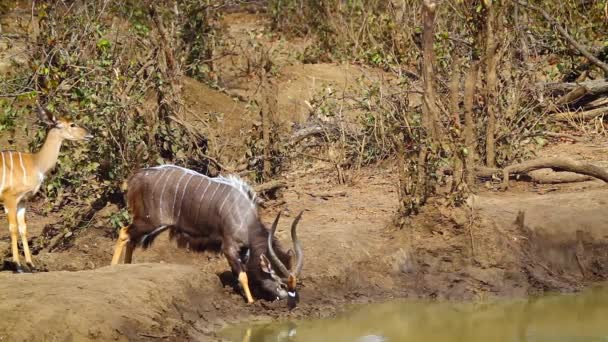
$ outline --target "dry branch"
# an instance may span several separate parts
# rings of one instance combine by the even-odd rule
[[[608,98],[606,97],[601,97],[594,100],[585,103],[585,108],[591,109],[600,107],[608,105]]]
[[[608,65],[600,60],[590,52],[582,45],[575,40],[558,22],[558,21],[542,8],[536,6],[520,0],[516,0],[516,2],[523,6],[538,12],[549,22],[554,26],[557,30],[568,42],[591,62],[603,70],[605,74],[608,74]]]
[[[557,121],[569,121],[574,119],[583,120],[589,120],[608,113],[608,107],[602,107],[586,111],[578,112],[566,112],[557,114],[553,116],[553,119]]]
[[[269,192],[274,191],[281,188],[287,187],[287,183],[280,181],[271,181],[266,183],[260,184],[254,187],[255,192],[259,194],[261,194]]]
[[[553,132],[543,132],[542,135],[544,135],[548,137],[559,138],[564,138],[572,140],[576,142],[582,142],[586,140],[586,139],[579,137],[571,135],[572,134]]]
[[[319,198],[326,200],[329,198],[334,197],[341,197],[346,196],[347,193],[344,191],[335,191],[331,192],[324,192],[320,193],[306,192],[305,193],[312,197]]]
[[[556,106],[561,106],[576,102],[577,101],[584,97],[588,92],[587,88],[583,86],[580,86],[572,90],[562,97],[558,99],[555,103]]]
[[[290,139],[288,143],[288,147],[293,147],[301,141],[309,137],[314,136],[318,136],[323,135],[326,130],[320,125],[316,124],[315,125],[303,128],[295,132]]]
[[[565,158],[542,158],[534,160],[526,161],[521,163],[512,165],[503,169],[503,190],[508,188],[510,174],[518,173],[519,174],[528,173],[534,170],[549,168],[558,171],[566,171],[594,177],[602,180],[608,183],[608,172],[602,168],[588,163],[579,162]]]

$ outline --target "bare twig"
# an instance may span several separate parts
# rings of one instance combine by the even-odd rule
[[[159,339],[166,339],[172,337],[174,337],[174,335],[155,335],[144,333],[139,333],[138,335],[142,337],[145,337]]]
[[[212,157],[202,153],[200,153],[200,156],[210,161],[215,164],[215,165],[221,169],[230,173],[236,172],[233,169],[226,166],[221,163],[216,159]]]
[[[299,152],[298,150],[297,154],[307,157],[322,161],[325,162],[334,164],[333,163],[335,162],[329,159],[317,156],[303,152]]]
[[[314,197],[321,198],[327,200],[328,198],[335,197],[341,197],[346,196],[347,193],[344,191],[334,191],[332,192],[324,192],[320,193],[306,192],[305,193],[312,197]]]
[[[0,98],[18,97],[21,96],[29,94],[33,93],[31,92],[37,93],[36,91],[32,90],[31,91],[27,91],[18,93],[4,94],[0,94]]]
[[[601,61],[590,52],[582,45],[577,42],[566,30],[566,29],[561,26],[556,19],[543,9],[524,1],[520,0],[516,0],[517,3],[523,6],[538,12],[557,29],[560,34],[576,49],[579,51],[591,62],[603,70],[605,74],[608,74],[608,64]]]
[[[255,192],[261,194],[277,190],[278,189],[287,187],[287,183],[280,181],[272,181],[265,183],[255,186]]]

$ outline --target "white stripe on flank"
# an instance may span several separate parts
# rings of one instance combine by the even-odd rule
[[[212,199],[219,188],[220,186],[220,184],[215,184],[216,186],[216,188],[209,198],[209,200],[205,201],[208,203],[207,212],[209,212],[212,202],[213,204]],[[202,196],[201,199],[202,201]]]
[[[180,185],[182,178],[187,174],[185,173],[184,172],[178,180],[174,191],[174,197],[172,206],[171,211],[171,218],[174,220],[178,219],[177,218],[175,215],[175,205],[177,194],[180,188]]]
[[[243,180],[236,175],[230,175],[226,177],[220,176],[212,178],[189,169],[175,165],[171,164],[166,164],[158,166],[152,167],[152,169],[166,169],[175,168],[179,169],[184,172],[206,178],[210,181],[215,183],[228,185],[236,189],[244,196],[248,199],[252,207],[255,207],[255,199],[256,195],[252,188]]]
[[[229,197],[230,197],[231,193],[227,194],[229,195],[226,195],[218,211],[219,214],[221,215],[223,207]]]
[[[202,201],[204,196],[207,191],[207,190],[211,183],[209,182],[208,181],[204,191],[203,192],[199,200],[199,205],[197,208],[197,210],[195,220],[194,222],[198,222],[198,218],[201,208],[202,203],[203,205],[203,201]]]
[[[25,185],[27,182],[27,175],[26,170],[23,163],[22,154],[21,152],[17,152],[19,153],[20,164],[23,174],[23,181]]]
[[[13,162],[12,153],[11,151],[7,152],[9,153],[10,164],[9,177],[9,186],[12,186],[13,184]]]
[[[6,166],[5,162],[4,153],[2,152],[0,152],[0,154],[2,158],[2,177],[0,185],[0,196],[4,188],[5,178],[6,170]]]
[[[236,196],[230,205],[227,209],[228,213],[232,213],[235,215],[230,215],[228,214],[224,215],[224,217],[237,220],[236,221],[237,224],[238,222],[241,226],[243,222],[243,221],[239,212],[239,210],[234,210],[238,208],[239,204],[238,203],[241,198],[241,197]],[[233,225],[236,222],[232,222]],[[245,209],[248,210],[249,208]]]
[[[163,197],[166,185],[167,185],[167,180],[169,177],[168,175],[164,183],[159,199],[159,203],[160,217],[161,222],[162,222],[164,217],[163,214],[163,205],[162,207],[163,201]],[[170,174],[172,172],[167,172],[167,174]]]
[[[215,194],[215,195],[219,195],[221,199],[222,194],[223,195],[227,188],[222,188],[220,193]],[[211,201],[216,202],[213,198],[215,197],[213,197],[209,200],[213,200]],[[230,191],[229,187],[228,190],[229,191]]]
[[[176,220],[179,219],[179,218],[181,214],[181,210],[183,206],[183,199],[185,195],[185,193],[190,182],[194,176],[195,175],[190,175],[190,177],[186,183],[182,192],[182,195],[180,199],[179,209],[178,213],[176,217]]]
[[[163,171],[162,170],[161,174],[156,180],[152,188],[152,189],[156,189],[159,181],[160,181],[167,172]]]
[[[200,187],[200,186],[205,180],[204,178],[200,177],[200,180],[198,184],[192,193],[193,194],[197,194],[197,192]],[[191,203],[197,203],[197,202],[192,200],[190,205],[189,206],[190,210],[191,209],[193,204]]]
[[[235,206],[239,206],[238,205],[239,198],[237,196],[233,202],[232,206],[230,208],[230,212],[234,212],[237,217],[237,220],[240,222],[242,222],[242,219],[240,214],[240,210],[235,210]]]

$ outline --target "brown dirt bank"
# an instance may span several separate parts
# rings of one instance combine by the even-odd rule
[[[430,206],[402,230],[396,230],[389,225],[397,202],[396,186],[390,168],[370,170],[360,174],[354,186],[334,186],[324,172],[310,172],[305,176],[289,175],[286,180],[291,186],[283,192],[285,217],[280,223],[278,235],[284,241],[294,212],[308,208],[299,229],[305,250],[305,264],[301,281],[301,305],[291,313],[287,311],[285,303],[258,302],[249,306],[227,286],[221,285],[228,267],[223,257],[177,250],[164,237],[149,251],[135,253],[135,264],[108,267],[114,240],[107,235],[108,227],[96,226],[84,231],[76,238],[73,247],[63,252],[40,252],[34,259],[51,272],[17,275],[8,272],[0,273],[0,313],[5,319],[0,322],[0,337],[10,340],[154,340],[160,337],[166,340],[215,340],[215,331],[231,323],[240,321],[332,316],[346,304],[385,300],[396,297],[421,297],[463,299],[481,299],[491,296],[521,296],[549,290],[573,291],[593,282],[606,279],[608,255],[608,213],[603,209],[608,191],[603,185],[591,182],[592,189],[582,192],[571,189],[543,195],[517,192],[480,194],[473,199],[473,225],[467,210],[444,210],[439,206]],[[269,222],[277,210],[267,210],[262,213],[265,222]]]

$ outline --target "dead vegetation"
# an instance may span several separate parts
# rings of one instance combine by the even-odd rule
[[[336,304],[375,297],[411,295],[460,298],[576,288],[587,281],[604,279],[607,271],[601,267],[605,242],[582,237],[585,250],[578,266],[570,261],[554,266],[546,246],[569,254],[571,241],[545,241],[564,236],[563,232],[536,233],[534,226],[556,226],[568,233],[571,227],[602,227],[602,191],[586,197],[590,179],[608,180],[600,146],[593,158],[579,152],[605,135],[604,116],[608,103],[603,65],[606,61],[604,13],[594,1],[561,3],[543,2],[537,7],[521,1],[340,1],[283,0],[279,1],[184,1],[175,6],[162,4],[150,10],[150,1],[118,1],[115,6],[103,7],[104,2],[37,2],[33,19],[29,5],[19,13],[39,25],[36,36],[10,34],[10,39],[29,37],[30,66],[0,80],[0,134],[14,136],[22,129],[16,119],[28,114],[26,106],[38,97],[50,110],[70,112],[97,134],[93,145],[62,156],[58,170],[46,182],[35,208],[41,226],[33,248],[50,270],[83,270],[109,264],[108,250],[117,227],[130,219],[122,207],[122,181],[137,166],[171,162],[211,175],[234,172],[254,183],[265,216],[280,210],[312,209],[302,237],[313,260],[305,268],[306,308],[298,318],[334,312]],[[235,309],[241,303],[218,285],[216,273],[223,265],[205,256],[204,309],[212,313],[194,321],[252,314],[279,317],[283,313],[271,304]],[[517,191],[555,192],[559,187],[534,184],[559,184],[585,182],[571,187],[582,191],[571,198],[555,194],[529,199]],[[152,262],[200,262],[189,254],[172,255],[171,245],[143,259]],[[560,141],[560,153],[542,154],[542,148]],[[184,336],[174,331],[156,331],[148,336]],[[83,292],[79,299],[109,301]],[[32,148],[39,144],[44,132],[36,130]],[[512,228],[518,210],[527,211]],[[393,231],[389,216],[403,229]],[[108,305],[106,314],[113,318],[115,307]],[[153,280],[156,269],[152,266],[146,276]],[[583,223],[566,220],[579,214]],[[570,208],[563,213],[555,202]],[[331,301],[322,296],[331,288]],[[593,213],[580,215],[591,205]]]
[[[110,141],[94,151],[83,151],[81,160],[63,159],[65,166],[46,193],[57,205],[76,194],[69,191],[85,180],[96,179],[97,185],[87,194],[78,193],[76,203],[101,191],[106,194],[90,203],[97,208],[105,200],[119,197],[119,183],[135,166],[170,161],[208,173],[235,172],[259,182],[270,182],[293,162],[326,162],[335,172],[337,184],[352,184],[363,166],[397,156],[399,161],[402,206],[399,216],[418,212],[429,196],[447,197],[451,205],[459,205],[477,186],[477,178],[492,179],[505,168],[532,158],[535,150],[549,139],[566,138],[578,142],[582,138],[559,131],[564,123],[579,130],[589,122],[596,127],[606,110],[606,83],[598,77],[603,69],[602,50],[591,46],[594,36],[586,36],[584,44],[575,40],[568,28],[586,9],[574,5],[564,8],[540,8],[525,2],[479,1],[472,4],[405,1],[400,3],[363,0],[347,3],[335,0],[320,4],[305,0],[269,1],[266,13],[270,19],[269,31],[262,31],[259,43],[247,38],[231,42],[221,18],[239,5],[228,1],[211,5],[188,1],[176,7],[151,7],[144,1],[106,7],[95,4],[75,3],[70,7],[40,5],[41,13],[35,34],[39,43],[31,46],[33,69],[38,71],[15,93],[44,99],[50,109],[67,107],[81,115]],[[381,78],[360,78],[341,89],[329,84],[308,101],[308,119],[290,128],[280,117],[280,67],[292,62],[280,56],[283,48],[271,40],[278,37],[305,37],[319,44],[309,44],[297,59],[306,63],[330,60],[348,60],[383,69]],[[218,137],[209,133],[210,120],[183,107],[181,75],[187,74],[239,99],[257,116],[247,135],[244,154],[226,154]],[[550,59],[566,58],[568,53],[578,53],[590,63],[581,71],[571,62],[569,72],[578,72],[577,82],[561,82],[557,74],[549,78],[534,66],[550,65]],[[547,39],[546,27],[556,27],[559,35],[550,38],[562,40],[571,50],[547,49],[540,43]],[[245,91],[229,90],[229,84],[237,78],[250,81]],[[511,40],[510,27],[529,31]],[[92,22],[98,26],[96,39],[81,38],[94,32]],[[560,182],[587,178],[560,176]],[[71,185],[59,179],[78,179]],[[103,116],[91,115],[101,109]]]
[[[600,78],[605,70],[605,57],[599,48],[590,48],[588,44],[598,37],[594,32],[586,31],[585,43],[578,42],[569,31],[575,17],[598,26],[601,15],[583,19],[586,9],[578,4],[559,9],[553,6],[541,7],[524,2],[480,1],[474,4],[455,2],[391,2],[359,1],[351,3],[332,1],[316,5],[304,0],[271,2],[274,30],[291,34],[313,36],[319,43],[318,60],[348,58],[383,67],[393,72],[399,81],[397,87],[386,84],[373,96],[364,88],[358,91],[367,95],[368,108],[358,108],[362,116],[373,115],[375,128],[381,120],[380,137],[356,126],[345,126],[343,111],[354,111],[354,105],[344,98],[331,102],[328,95],[324,95],[322,111],[326,120],[319,120],[318,109],[313,105],[314,122],[292,134],[290,148],[312,136],[325,135],[327,153],[334,158],[314,157],[334,164],[338,182],[343,181],[344,173],[358,167],[357,161],[373,144],[390,153],[374,156],[379,160],[396,153],[400,162],[402,215],[416,213],[430,195],[448,196],[450,204],[459,205],[469,192],[476,190],[478,178],[499,180],[499,172],[529,174],[529,179],[544,183],[588,180],[589,168],[576,167],[569,161],[539,159],[526,162],[534,156],[535,150],[549,139],[563,138],[579,142],[585,139],[559,130],[563,121],[578,130],[588,121],[600,119],[606,111],[605,82]],[[571,63],[572,72],[578,72],[576,82],[558,82],[559,74],[550,80],[537,68],[553,59],[566,59],[570,53],[579,54],[589,62],[582,71]],[[541,39],[562,40],[571,50],[543,50]],[[569,171],[582,175],[535,173],[521,165],[534,165],[534,169]],[[512,26],[532,33],[518,34],[513,41]],[[546,37],[546,27],[556,28],[558,34]],[[365,56],[376,52],[376,59],[366,60]],[[316,25],[318,18],[326,18],[323,25]],[[411,101],[416,93],[421,95],[420,101]],[[559,22],[566,14],[570,17],[564,22]],[[387,25],[374,25],[381,19]],[[311,153],[298,153],[306,158]],[[308,63],[312,54],[304,56]],[[314,149],[319,150],[319,144],[313,144]],[[407,17],[403,13],[416,14]]]

